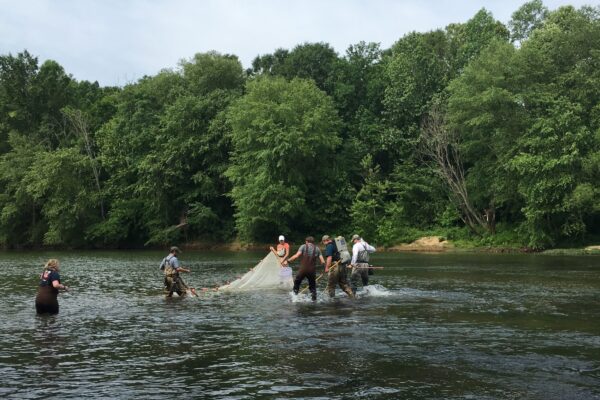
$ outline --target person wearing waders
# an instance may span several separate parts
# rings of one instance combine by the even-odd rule
[[[190,272],[190,270],[181,266],[177,256],[181,251],[178,247],[174,246],[170,248],[170,254],[165,257],[160,264],[160,268],[164,273],[164,278],[165,292],[168,297],[172,297],[173,293],[176,293],[180,296],[186,296],[188,288],[180,275],[181,272]]]
[[[37,295],[35,301],[35,305],[37,314],[58,314],[59,310],[59,305],[57,299],[58,294],[60,290],[68,291],[68,287],[60,283],[59,266],[59,262],[56,258],[48,260],[40,277]]]
[[[322,238],[322,242],[325,246],[325,272],[328,273],[328,281],[326,290],[332,299],[335,295],[335,290],[337,285],[351,298],[355,298],[347,279],[347,273],[346,269],[347,263],[342,263],[341,260],[340,253],[337,248],[336,243],[331,239],[329,235],[324,235]],[[336,262],[337,264],[332,267]]]
[[[314,239],[312,236],[308,236],[305,240],[305,244],[301,245],[296,254],[289,258],[287,261],[291,262],[300,257],[302,257],[301,261],[301,265],[294,281],[293,291],[296,295],[298,294],[300,285],[304,278],[307,278],[312,300],[316,301],[317,296],[316,289],[316,262],[318,257],[322,265],[325,264],[324,259],[318,246],[314,245]]]
[[[352,290],[354,294],[356,293],[359,280],[362,280],[363,286],[367,286],[369,282],[368,274],[369,268],[369,254],[375,252],[376,249],[363,240],[358,234],[354,234],[352,238],[353,243],[351,264],[352,270],[350,281]]]

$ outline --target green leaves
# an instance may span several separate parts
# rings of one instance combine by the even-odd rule
[[[283,78],[271,78],[263,77],[249,82],[246,95],[238,100],[230,109],[229,119],[232,129],[233,150],[231,164],[226,173],[233,186],[231,194],[236,210],[236,223],[240,236],[245,240],[250,240],[314,223],[320,220],[318,212],[324,205],[313,202],[322,195],[321,189],[314,185],[320,178],[319,174],[329,171],[335,160],[334,150],[340,143],[338,136],[339,120],[331,99],[318,89],[312,81],[297,79],[288,82]]]

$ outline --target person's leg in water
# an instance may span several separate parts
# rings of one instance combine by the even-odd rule
[[[294,284],[293,289],[294,294],[298,295],[300,285],[305,276],[305,274],[303,271],[299,271],[294,280]]]
[[[360,274],[359,269],[355,267],[356,268],[353,268],[351,273],[350,282],[351,290],[354,295],[356,294],[358,282],[360,279]]]
[[[328,274],[328,281],[327,286],[325,290],[328,294],[332,299],[335,295],[335,290],[337,285],[338,279],[338,268],[329,271]]]
[[[369,265],[367,264],[364,265],[365,268],[361,270],[361,276],[363,287],[369,285],[369,273],[368,275],[369,268],[368,270]]]
[[[355,297],[351,287],[348,282],[347,275],[347,270],[346,265],[340,265],[339,270],[339,278],[338,283],[340,287],[350,298],[354,298]]]
[[[311,297],[313,301],[316,301],[317,297],[316,288],[316,272],[313,272],[306,274],[308,281],[309,285],[309,289],[311,293]]]

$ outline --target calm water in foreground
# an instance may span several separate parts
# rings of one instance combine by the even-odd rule
[[[332,301],[320,292],[317,304],[282,292],[242,293],[203,293],[200,298],[165,299],[162,294],[162,278],[157,266],[164,254],[155,252],[119,252],[31,253],[0,253],[0,311],[4,319],[0,329],[0,398],[205,398],[228,399],[287,398],[445,399],[450,398],[493,399],[600,399],[600,256],[568,257],[532,255],[426,254],[376,254],[372,263],[386,267],[372,276],[373,285],[354,302],[342,295]],[[186,251],[180,259],[194,271],[185,277],[192,287],[214,286],[243,273],[264,255],[256,253],[213,253]],[[61,258],[63,282],[73,289],[59,297],[60,313],[57,317],[36,317],[34,307],[37,277],[46,258]]]

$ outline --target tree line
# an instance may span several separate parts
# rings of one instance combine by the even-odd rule
[[[428,233],[490,245],[519,245],[538,249],[590,241],[600,233],[600,7],[566,7],[549,11],[540,0],[533,0],[520,7],[505,26],[483,8],[467,21],[428,32],[409,32],[386,50],[374,43],[357,42],[340,55],[327,43],[305,43],[256,57],[246,71],[236,56],[209,51],[182,61],[177,69],[163,71],[122,87],[101,87],[97,82],[77,81],[55,61],[40,62],[28,52],[0,56],[0,244],[6,248],[50,246],[128,248],[186,241],[220,241],[268,242],[281,233],[298,240],[308,234],[358,232],[379,245],[389,245]]]

